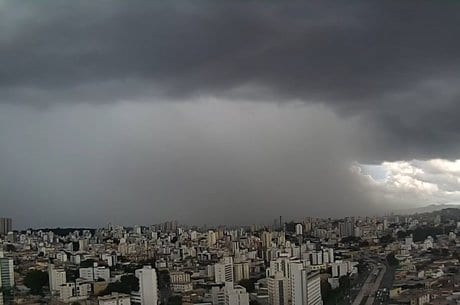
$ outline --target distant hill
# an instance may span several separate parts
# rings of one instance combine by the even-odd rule
[[[432,204],[427,206],[415,208],[395,210],[391,211],[398,215],[408,215],[426,213],[430,213],[435,211],[439,211],[445,209],[460,209],[460,205],[454,204]]]

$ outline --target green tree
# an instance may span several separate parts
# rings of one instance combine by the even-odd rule
[[[360,237],[351,236],[347,236],[349,237],[345,237],[341,239],[341,243],[346,243],[344,244],[353,243],[358,243],[362,240],[361,239]]]
[[[398,231],[397,233],[397,237],[398,239],[402,239],[410,235],[410,233],[405,231]]]
[[[247,292],[254,292],[255,288],[254,282],[252,280],[248,279],[241,279],[238,284],[246,288]]]
[[[120,279],[119,281],[112,283],[109,284],[106,290],[107,295],[108,294],[113,292],[124,293],[128,294],[132,291],[138,291],[139,289],[139,280],[133,275],[123,275]]]
[[[329,298],[332,288],[330,284],[327,280],[322,280],[321,283],[321,295],[323,300],[325,301]]]
[[[343,290],[346,290],[350,288],[350,278],[346,275],[339,277],[339,288]]]
[[[80,263],[80,267],[83,268],[93,267],[93,266],[95,262],[93,259],[88,259],[86,260],[85,260]]]
[[[395,258],[395,254],[393,253],[389,253],[386,257],[386,259],[389,265],[392,266],[397,266],[399,265],[399,261]]]
[[[160,270],[158,273],[158,287],[161,289],[168,288],[170,285],[170,278],[169,271],[167,270]]]
[[[384,245],[387,244],[394,242],[395,240],[389,233],[388,235],[382,236],[380,239],[380,243]]]
[[[78,277],[79,279],[79,270],[77,269],[66,269],[66,277],[68,282],[73,281],[75,281]]]
[[[16,252],[16,247],[12,244],[7,244],[5,247],[5,251],[8,252]]]
[[[168,301],[168,305],[181,305],[182,303],[182,296],[176,295],[169,297]]]
[[[47,272],[45,272],[37,270],[31,270],[26,276],[24,280],[24,285],[30,289],[30,293],[34,295],[43,295],[43,287],[48,284],[49,281]]]

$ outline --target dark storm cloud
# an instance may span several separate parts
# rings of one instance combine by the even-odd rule
[[[50,91],[100,82],[140,79],[166,93],[176,96],[227,91],[243,86],[252,85],[270,88],[280,97],[359,102],[406,90],[428,79],[457,75],[459,43],[457,42],[459,13],[455,9],[429,3],[414,4],[410,3],[388,5],[376,3],[330,4],[296,2],[285,6],[261,3],[206,1],[193,2],[145,2],[135,5],[131,3],[83,2],[64,3],[55,1],[48,1],[10,11],[8,7],[19,5],[9,1],[2,10],[2,30],[1,57],[2,74],[0,78],[3,88],[27,87]],[[14,18],[15,12],[23,18]]]
[[[148,223],[174,218],[190,223],[244,223],[265,221],[281,214],[289,217],[367,214],[388,209],[390,204],[382,192],[365,189],[348,170],[351,162],[393,160],[434,157],[458,157],[460,138],[459,110],[460,84],[460,8],[457,4],[422,1],[285,2],[249,1],[0,1],[0,188],[2,207],[20,225],[100,225],[101,220],[128,223]],[[412,199],[419,197],[409,194],[411,204],[426,204]]]
[[[432,155],[440,145],[452,146],[443,153],[450,156],[458,147],[449,143],[458,142],[460,127],[457,121],[459,88],[460,48],[460,12],[458,4],[451,3],[386,1],[322,2],[318,1],[279,3],[236,1],[168,1],[132,2],[46,1],[22,3],[7,1],[2,4],[0,16],[0,76],[1,100],[7,102],[41,103],[79,101],[95,102],[156,97],[164,99],[187,99],[194,96],[220,96],[280,101],[295,100],[324,103],[345,114],[363,114],[382,131],[379,136],[386,143],[407,143],[406,147],[394,155],[391,150],[383,155],[391,158],[411,154]]]
[[[280,215],[289,218],[301,219],[305,216],[338,216],[354,214],[371,214],[388,209],[370,200],[350,174],[349,161],[356,152],[360,140],[355,131],[360,124],[353,120],[344,121],[324,108],[287,105],[281,107],[272,103],[237,103],[221,100],[189,103],[132,103],[93,105],[54,106],[44,111],[23,107],[0,105],[0,189],[3,212],[14,218],[17,227],[36,226],[99,226],[109,221],[121,224],[148,224],[174,219],[190,224],[235,224],[268,223]]]

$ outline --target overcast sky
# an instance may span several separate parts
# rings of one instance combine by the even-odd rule
[[[374,215],[396,209],[428,205],[434,203],[460,203],[460,139],[460,5],[454,2],[414,1],[290,1],[285,3],[261,1],[0,1],[0,215],[14,218],[14,227],[97,226],[109,222],[123,224],[148,224],[171,220],[189,224],[231,224],[270,223],[279,216],[300,219],[305,216],[334,217],[353,215]]]

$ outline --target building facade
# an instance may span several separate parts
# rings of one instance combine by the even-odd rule
[[[130,295],[119,293],[114,293],[116,292],[113,293],[109,295],[103,296],[98,297],[98,304],[101,305],[131,305]]]
[[[12,219],[10,218],[0,218],[0,236],[5,236],[10,232],[12,231]]]
[[[302,262],[292,262],[291,265],[291,295],[292,305],[322,305],[323,303],[321,295],[321,291],[320,278],[319,272],[311,272],[306,268],[304,268]]]
[[[289,279],[285,277],[280,273],[276,273],[274,276],[270,276],[267,280],[268,288],[268,303],[271,305],[288,305],[290,292],[289,287]]]
[[[229,282],[234,282],[233,264],[233,260],[232,257],[224,257],[221,261],[221,262],[215,264],[214,267],[214,272],[215,282],[219,284]]]
[[[64,284],[66,283],[66,273],[65,269],[61,268],[55,268],[54,264],[49,264],[48,269],[49,283],[49,287],[52,294],[55,294],[59,293],[59,287]]]
[[[0,288],[7,290],[8,290],[14,287],[14,268],[13,259],[9,258],[3,256],[3,252],[0,251]]]
[[[145,266],[141,269],[137,269],[135,272],[136,277],[139,279],[139,289],[138,293],[133,294],[131,301],[136,304],[145,305],[158,305],[158,290],[157,277],[156,270],[150,266]]]

